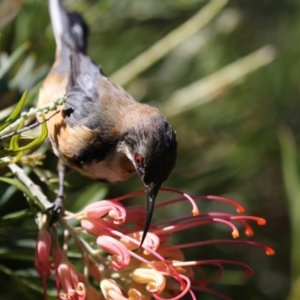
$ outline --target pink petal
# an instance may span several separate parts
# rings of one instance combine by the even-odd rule
[[[103,295],[106,300],[128,300],[128,298],[123,296],[122,290],[121,289],[113,279],[105,279],[100,282],[100,287]]]
[[[51,266],[49,261],[51,246],[51,237],[48,231],[43,229],[39,232],[36,248],[34,264],[35,262],[35,267],[38,273],[42,276],[44,276],[49,277],[51,272]]]
[[[115,239],[109,236],[104,236],[104,235],[97,238],[97,243],[100,247],[106,251],[111,254],[113,254],[112,259],[111,268],[114,270],[119,270],[125,267],[129,264],[130,260],[130,254],[127,248],[121,243]]]
[[[104,220],[100,219],[91,219],[87,220],[83,219],[82,221],[81,219],[81,224],[82,228],[86,230],[89,233],[95,236],[103,235],[110,235],[113,229],[114,230],[118,230],[118,229],[115,225],[108,222]]]
[[[97,219],[109,214],[110,217],[117,222],[122,223],[123,223],[126,217],[126,211],[123,205],[118,202],[113,201],[101,200],[103,201],[98,201],[90,204],[85,207],[83,211],[85,214],[85,218],[90,219]]]
[[[57,265],[56,270],[56,283],[58,290],[62,287],[63,291],[68,294],[69,298],[72,299],[74,298],[76,294],[75,290],[78,286],[79,281],[83,279],[81,275],[77,271],[74,266],[70,263],[65,254],[64,255],[60,263]]]
[[[60,248],[59,247],[55,247],[52,252],[53,261],[55,269],[57,269],[60,264],[61,264],[63,259],[65,255],[64,251]]]

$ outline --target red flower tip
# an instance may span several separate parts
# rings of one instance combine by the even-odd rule
[[[254,235],[254,232],[252,228],[250,227],[248,227],[245,231],[246,236],[251,237]]]
[[[200,212],[195,201],[196,197],[194,197],[194,198],[185,193],[181,191],[169,188],[160,188],[161,191],[165,191],[174,193],[182,195],[183,197],[191,203],[192,207],[192,213],[194,216],[198,216],[200,213]],[[182,200],[181,198],[179,199],[171,200],[171,202],[174,202]]]
[[[245,208],[240,204],[234,200],[226,197],[220,196],[211,195],[207,195],[205,196],[197,196],[193,198],[195,199],[212,200],[219,201],[223,202],[228,203],[236,207],[236,211],[241,214],[244,213],[245,213]]]
[[[266,220],[262,218],[258,218],[257,220],[257,224],[261,226],[264,226],[266,224]]]
[[[234,229],[232,232],[232,236],[234,239],[239,238],[240,234],[239,236],[239,233],[237,229]]]
[[[199,211],[198,207],[194,207],[196,208],[193,208],[192,212],[193,216],[197,216],[200,215],[200,211]]]
[[[244,207],[241,206],[237,208],[236,211],[241,214],[245,213],[245,211]]]
[[[266,254],[269,256],[271,256],[275,255],[275,250],[269,247],[266,247]]]

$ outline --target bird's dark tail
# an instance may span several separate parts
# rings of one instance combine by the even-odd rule
[[[76,13],[69,13],[62,4],[60,0],[49,0],[49,7],[51,20],[57,47],[56,55],[61,56],[69,56],[70,52],[77,52],[86,53],[88,32],[88,27],[80,14]]]

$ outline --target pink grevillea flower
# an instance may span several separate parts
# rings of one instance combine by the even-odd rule
[[[51,273],[51,265],[49,260],[50,256],[51,246],[51,237],[49,233],[46,229],[42,229],[39,233],[36,246],[35,255],[35,267],[40,276],[46,278],[50,277]]]
[[[43,287],[44,291],[45,299],[47,299],[46,284],[46,279],[50,277],[51,273],[50,255],[51,247],[51,237],[48,231],[44,228],[42,228],[39,233],[36,246],[34,264],[36,269],[38,273],[42,278],[43,282]]]
[[[156,205],[156,211],[161,207],[167,206],[172,208],[174,204],[185,201],[191,203],[191,213],[174,218],[160,220],[152,223],[144,243],[140,246],[145,216],[145,208],[141,206],[124,207],[120,202],[126,199],[146,192],[140,191],[111,200],[99,201],[89,205],[77,214],[69,214],[65,219],[78,219],[82,226],[76,230],[78,235],[84,237],[88,236],[84,243],[86,249],[88,249],[89,262],[86,270],[90,270],[90,276],[99,283],[103,299],[109,300],[118,299],[143,300],[154,299],[180,299],[188,293],[192,299],[197,299],[193,291],[200,291],[213,294],[223,299],[230,299],[213,290],[211,286],[221,278],[227,265],[245,269],[247,275],[252,275],[252,270],[247,264],[233,260],[226,260],[221,258],[206,260],[201,259],[190,261],[186,259],[184,251],[189,248],[197,248],[217,244],[223,244],[229,246],[240,244],[262,248],[267,255],[273,255],[274,251],[269,247],[254,241],[238,239],[240,235],[240,227],[244,230],[246,236],[250,237],[255,233],[249,223],[255,221],[259,226],[266,223],[264,219],[258,217],[243,215],[245,211],[241,205],[229,198],[217,196],[201,196],[191,197],[179,191],[168,189],[161,189],[161,192],[170,192],[180,195],[177,198],[160,203]],[[227,239],[203,240],[190,243],[173,245],[170,241],[170,237],[178,232],[188,233],[189,229],[208,224],[221,224],[228,227],[231,232],[232,238]],[[60,282],[63,289],[69,297],[60,299],[71,299],[74,293],[78,295],[78,287],[82,287],[82,296],[87,290],[87,284],[83,285],[78,272],[64,259],[59,260],[63,267],[56,265],[56,269],[69,275],[60,276]],[[200,200],[213,201],[220,201],[234,206],[238,214],[234,214],[219,212],[199,212],[196,202]],[[214,278],[209,278],[206,273],[208,267],[217,268],[219,274]],[[68,284],[63,282],[63,278],[69,278]]]
[[[110,254],[112,254],[111,259],[111,269],[115,271],[118,270],[122,269],[128,265],[130,261],[130,254],[128,250],[124,245],[114,238],[109,236],[102,235],[97,238],[97,243],[102,249]]]
[[[86,289],[84,283],[85,280],[83,275],[78,272],[68,259],[63,250],[56,246],[53,250],[53,262],[56,273],[55,277],[56,281],[56,285],[59,297],[59,299],[64,300],[82,300],[86,299]]]
[[[123,223],[125,219],[126,215],[126,211],[124,207],[124,206],[117,202],[111,201],[103,200],[100,202],[95,202],[90,204],[86,206],[82,212],[82,216],[81,217],[87,219],[98,219],[106,215],[107,214],[113,219],[115,224]],[[78,217],[80,217],[80,214],[79,215]]]
[[[65,252],[59,247],[55,238],[57,233],[53,230],[54,234],[53,241],[52,243],[52,237],[46,229],[46,220],[44,217],[42,228],[39,233],[35,253],[35,268],[43,280],[44,299],[48,300],[46,281],[55,271],[55,278],[58,295],[58,299],[65,300],[104,300],[96,289],[86,281],[85,277],[75,269],[75,268],[68,259]],[[94,264],[90,264],[90,275],[100,282],[101,279],[99,270]]]

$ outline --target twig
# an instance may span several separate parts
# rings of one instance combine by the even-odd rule
[[[57,110],[57,107],[61,105],[66,101],[66,97],[64,95],[64,97],[57,99],[51,103],[47,105],[40,107],[36,108],[32,108],[27,112],[25,112],[21,113],[21,117],[11,124],[5,128],[0,132],[0,136],[2,136],[9,133],[17,128],[23,119],[27,119],[34,116],[38,113],[41,113],[46,114],[50,112],[51,111]]]
[[[141,73],[167,54],[169,52],[183,41],[194,34],[203,27],[214,17],[215,17],[226,4],[229,0],[210,0],[207,5],[203,7],[200,11],[183,24],[168,34],[157,42],[151,47],[120,69],[110,76],[110,79],[116,82],[121,85],[123,85],[131,81],[136,76]]]
[[[49,117],[42,121],[38,121],[21,129],[12,131],[13,132],[8,133],[4,135],[0,136],[0,141],[15,135],[18,134],[28,131],[44,123],[49,120],[54,116],[60,112],[60,110],[58,110]]]
[[[43,207],[45,211],[46,210],[52,207],[52,204],[44,194],[41,190],[39,186],[34,183],[27,175],[22,168],[21,168],[15,164],[9,164],[8,166],[15,176],[29,189],[32,194],[39,202]],[[3,158],[3,160],[9,162],[9,159],[5,158]]]

